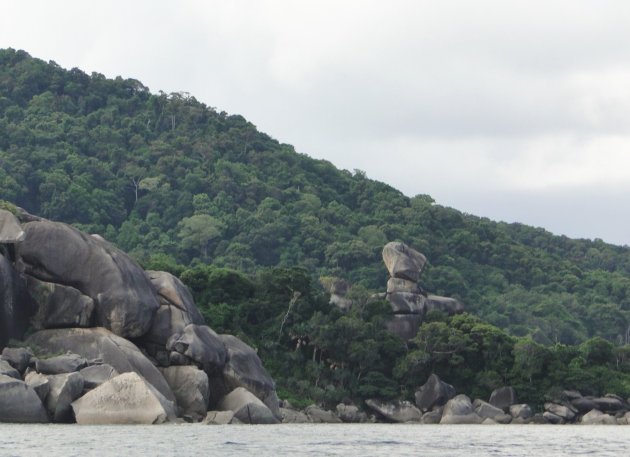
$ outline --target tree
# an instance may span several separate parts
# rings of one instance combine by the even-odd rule
[[[198,214],[182,219],[178,225],[178,235],[185,247],[196,249],[202,256],[204,260],[208,260],[208,248],[210,241],[220,237],[225,225],[216,218],[206,214]]]

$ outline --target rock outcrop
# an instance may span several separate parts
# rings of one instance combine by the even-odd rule
[[[279,422],[278,418],[271,411],[261,400],[246,389],[242,387],[238,387],[220,400],[218,406],[219,410],[226,411],[232,411],[237,419],[243,423],[252,424],[274,424]]]
[[[31,423],[45,423],[49,422],[48,416],[41,400],[34,390],[23,381],[4,375],[0,375],[0,422]]]
[[[386,402],[375,399],[369,399],[364,402],[369,408],[387,421],[400,423],[411,422],[420,422],[422,418],[422,412],[408,401],[396,401]]]

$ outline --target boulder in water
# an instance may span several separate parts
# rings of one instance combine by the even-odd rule
[[[277,424],[279,421],[271,411],[262,401],[246,389],[242,387],[238,387],[220,400],[218,404],[219,409],[225,411],[232,411],[235,417],[244,423],[251,424]]]
[[[465,395],[461,394],[451,399],[446,403],[440,423],[441,424],[480,424],[483,420],[473,409],[470,398]]]
[[[431,374],[426,382],[415,394],[415,404],[424,412],[428,411],[437,406],[441,406],[445,405],[447,401],[457,395],[453,386],[443,381],[435,374]]]
[[[180,415],[187,417],[194,421],[199,421],[206,416],[209,398],[209,384],[207,374],[196,367],[197,366],[173,366],[162,369],[163,374],[175,396],[180,411]]]
[[[408,401],[396,401],[386,402],[376,399],[368,399],[365,402],[368,407],[388,421],[401,423],[410,422],[420,422],[422,418],[422,412]]]
[[[48,416],[42,402],[33,389],[28,386],[25,382],[5,375],[0,375],[0,422],[27,423],[45,423],[49,422]]]
[[[49,392],[46,397],[45,404],[47,410],[53,422],[59,423],[64,422],[73,422],[71,403],[82,395],[83,391],[83,377],[77,372],[61,374],[47,376],[49,383]]]

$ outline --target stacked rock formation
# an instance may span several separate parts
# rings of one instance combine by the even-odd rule
[[[386,244],[382,252],[383,260],[390,276],[387,285],[387,291],[385,297],[392,307],[393,315],[387,325],[388,329],[404,339],[411,339],[416,335],[419,327],[427,313],[433,310],[439,310],[449,315],[463,312],[463,305],[456,299],[429,294],[423,291],[419,284],[420,277],[427,261],[426,257],[421,253],[400,242],[391,242]]]
[[[241,422],[279,422],[280,414],[275,385],[253,348],[231,335],[218,335],[205,324],[186,286],[169,273],[143,270],[133,259],[100,237],[86,234],[66,224],[45,220],[18,210],[17,216],[7,210],[0,210],[0,393],[0,422],[158,423],[180,419],[199,421],[215,410],[226,409]],[[22,340],[28,328],[30,336],[18,347],[6,347],[10,340]]]

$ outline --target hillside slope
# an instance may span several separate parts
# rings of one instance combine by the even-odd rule
[[[314,276],[341,276],[361,288],[383,291],[388,276],[380,261],[380,250],[387,241],[400,240],[425,253],[430,262],[422,281],[425,289],[459,298],[471,312],[517,336],[531,335],[538,343],[577,343],[598,335],[618,344],[627,342],[630,318],[630,249],[597,241],[574,240],[525,225],[498,223],[438,205],[427,194],[409,198],[392,187],[367,178],[363,172],[339,170],[327,161],[314,160],[260,132],[242,117],[214,110],[187,94],[153,94],[138,81],[64,69],[12,49],[0,50],[0,199],[10,201],[34,213],[77,225],[85,231],[100,233],[146,265],[212,265],[252,273],[266,267],[304,267]]]

